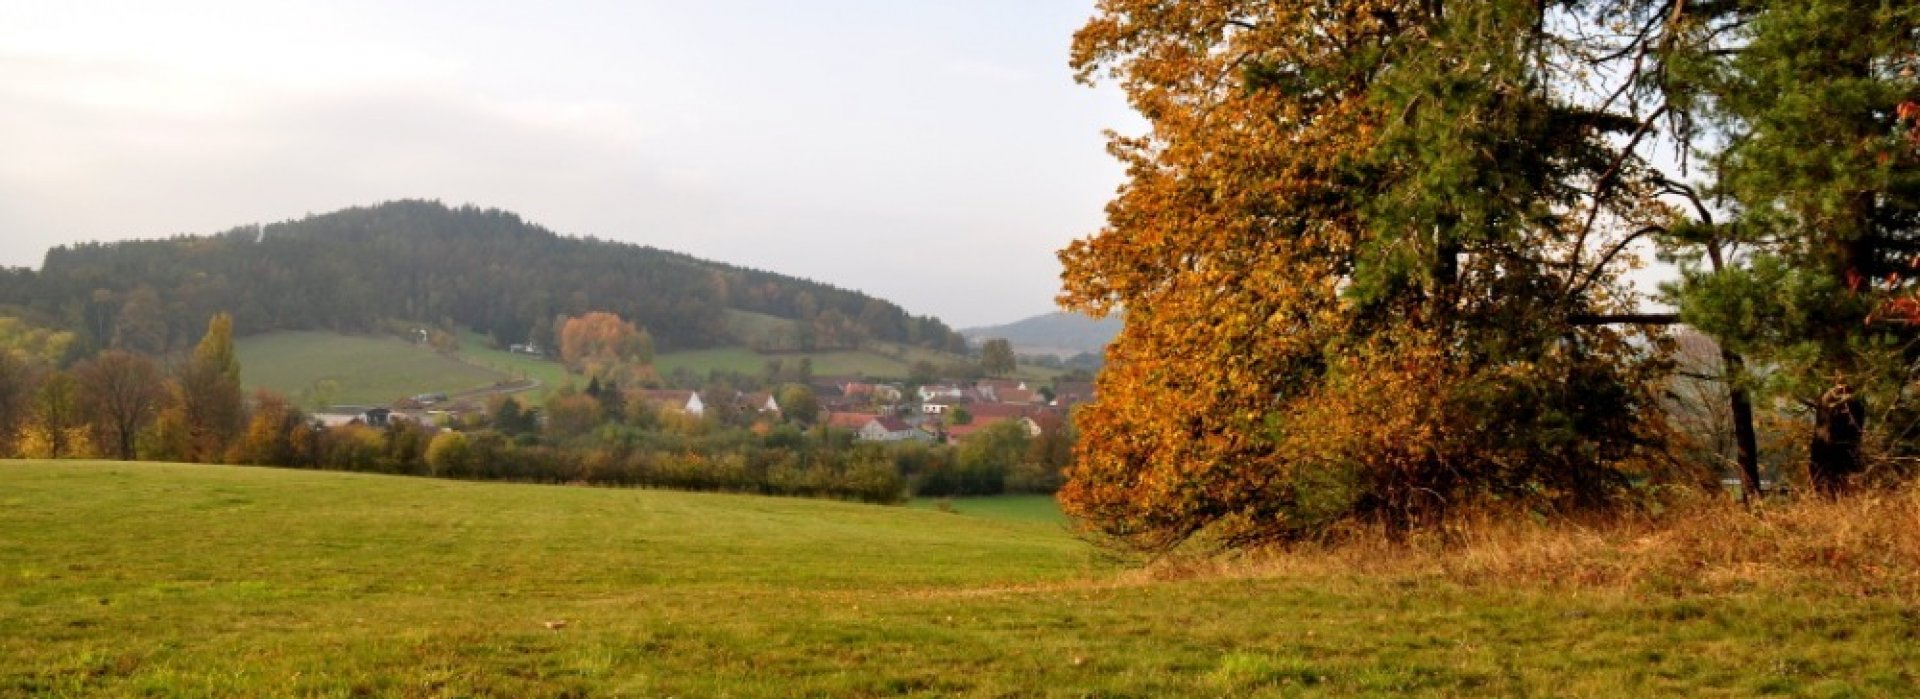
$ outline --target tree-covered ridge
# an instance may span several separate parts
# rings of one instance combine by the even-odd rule
[[[231,312],[240,333],[309,329],[369,332],[384,318],[472,326],[506,343],[552,333],[554,317],[609,311],[646,329],[664,350],[726,344],[725,310],[730,308],[807,321],[802,327],[834,344],[869,339],[941,348],[964,347],[962,338],[937,319],[909,315],[894,303],[820,283],[714,262],[644,246],[559,235],[505,211],[424,201],[398,201],[265,225],[241,226],[217,235],[57,247],[49,252],[42,269],[0,271],[0,306],[13,306],[46,323],[72,328],[86,347],[120,346],[157,352],[191,343],[213,313]]]

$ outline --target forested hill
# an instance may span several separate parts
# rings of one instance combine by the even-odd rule
[[[662,349],[726,345],[726,308],[806,321],[798,326],[838,343],[867,338],[947,349],[965,346],[960,336],[935,318],[910,316],[893,303],[816,282],[709,261],[650,247],[558,235],[506,211],[419,201],[399,201],[266,225],[246,225],[217,235],[59,247],[50,251],[41,270],[0,270],[0,306],[77,331],[84,343],[164,350],[194,341],[215,312],[231,311],[242,334],[301,329],[365,332],[390,319],[470,326],[506,342],[520,342],[549,326],[555,316],[609,310],[643,326]]]

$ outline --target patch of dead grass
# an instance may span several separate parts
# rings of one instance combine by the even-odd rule
[[[1408,580],[1442,580],[1470,586],[1517,586],[1529,588],[1671,592],[1712,594],[1807,585],[1858,596],[1920,600],[1920,486],[1901,490],[1867,492],[1835,500],[1818,499],[1769,503],[1751,509],[1720,500],[1683,503],[1658,516],[1622,516],[1608,519],[1541,523],[1490,518],[1458,524],[1448,533],[1393,544],[1377,537],[1354,537],[1338,543],[1296,546],[1231,556],[1173,555],[1123,575],[1135,582],[1244,577],[1359,576]]]

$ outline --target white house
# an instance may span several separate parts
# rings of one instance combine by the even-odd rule
[[[705,406],[698,392],[683,390],[648,390],[643,392],[647,399],[669,410],[674,410],[698,417],[704,414]]]
[[[923,402],[937,398],[958,399],[964,395],[964,390],[958,386],[942,384],[921,385],[917,392],[919,399]]]
[[[856,433],[856,438],[861,441],[892,442],[925,438],[924,433],[899,418],[888,416],[880,416],[869,421]]]

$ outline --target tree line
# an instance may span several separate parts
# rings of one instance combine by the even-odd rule
[[[703,394],[709,409],[701,416],[680,412],[636,388],[649,373],[644,332],[610,314],[595,312],[567,321],[562,354],[587,381],[584,390],[569,382],[535,406],[512,396],[496,397],[487,411],[468,413],[447,427],[403,419],[324,426],[287,398],[265,390],[243,397],[231,315],[216,314],[191,351],[159,357],[112,348],[63,364],[70,338],[9,323],[0,338],[0,458],[70,459],[90,458],[258,465],[456,478],[708,490],[896,503],[911,495],[941,496],[1054,491],[1071,450],[1071,427],[1052,424],[1037,438],[1016,423],[996,424],[962,445],[858,443],[853,432],[826,426],[803,365],[794,374],[774,365],[767,377],[710,377]],[[780,412],[771,415],[737,400],[741,389],[773,381]]]

